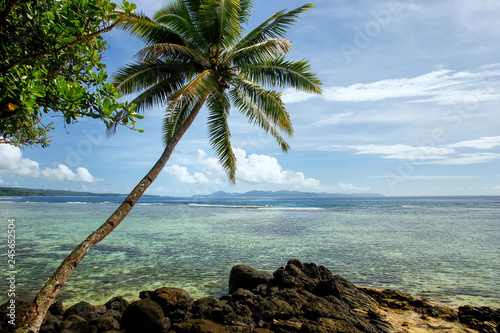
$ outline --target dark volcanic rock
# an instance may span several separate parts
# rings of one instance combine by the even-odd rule
[[[393,333],[402,331],[386,320],[383,309],[397,312],[414,311],[421,313],[423,319],[428,316],[453,321],[457,320],[457,312],[451,308],[433,305],[426,298],[415,298],[408,294],[393,290],[380,290],[357,287],[342,276],[334,275],[326,268],[312,263],[303,263],[297,260],[290,260],[285,267],[281,267],[271,275],[247,266],[239,265],[232,267],[230,279],[230,293],[219,298],[205,297],[194,301],[184,289],[166,287],[140,293],[141,300],[129,303],[121,297],[115,297],[102,306],[94,306],[83,301],[71,307],[63,314],[61,305],[54,306],[45,319],[40,333],[180,333],[184,332],[205,333],[285,333],[289,332],[310,333]],[[460,322],[481,332],[498,333],[500,318],[500,309],[464,306],[459,309],[458,318]],[[0,307],[0,319],[6,320],[6,304]],[[20,302],[17,306],[22,307],[24,303]]]
[[[61,324],[60,323],[60,328],[61,332],[65,330],[76,333],[90,333],[89,326],[86,320],[83,318],[77,315],[72,314],[68,316],[67,316]]]
[[[106,309],[109,310],[115,310],[119,312],[123,313],[129,304],[130,303],[121,296],[116,296],[118,297],[114,297],[105,304]]]
[[[149,299],[143,299],[132,303],[128,306],[123,315],[121,322],[121,328],[127,333],[141,333],[145,332],[152,333],[162,333],[167,331],[168,327],[166,323],[162,308],[155,302]]]
[[[273,275],[272,280],[265,273],[240,265],[233,268],[230,280],[230,294],[221,299],[234,310],[234,318],[230,327],[227,321],[221,321],[211,318],[218,323],[224,324],[232,331],[251,332],[256,329],[268,330],[272,332],[362,332],[379,333],[392,331],[392,325],[381,316],[377,316],[373,311],[378,311],[376,302],[358,289],[350,282],[339,276],[335,276],[323,266],[318,266],[313,263],[302,263],[297,260],[290,260],[285,267],[279,268]],[[250,279],[247,276],[263,277]],[[235,281],[246,281],[246,283],[235,283]],[[240,280],[234,277],[243,276]],[[194,312],[195,319],[198,313]],[[222,304],[216,304],[220,308]]]
[[[460,322],[468,326],[481,332],[488,333],[496,333],[500,332],[500,309],[496,309],[488,307],[483,307],[463,306],[458,308],[458,318]]]
[[[105,332],[111,330],[116,330],[120,329],[120,324],[116,319],[109,315],[103,315],[95,318],[90,321],[89,324],[92,328],[92,326],[96,328],[98,333]]]
[[[211,321],[203,319],[191,319],[184,322],[173,325],[173,329],[177,332],[182,333],[180,332],[193,333],[225,333],[229,331],[226,328]]]
[[[69,316],[74,315],[78,316],[86,320],[90,320],[98,316],[99,315],[97,307],[87,302],[82,301],[67,309],[64,314],[64,319],[68,318]]]
[[[229,293],[233,293],[235,291],[240,288],[251,290],[261,284],[267,284],[273,277],[269,274],[255,269],[249,266],[241,265],[237,265],[232,267],[230,274],[229,281]]]
[[[59,332],[59,328],[62,321],[57,317],[48,312],[45,317],[40,328],[39,333],[55,333]]]
[[[439,306],[431,304],[429,300],[425,298],[415,298],[409,294],[390,289],[381,290],[370,288],[360,288],[360,290],[375,299],[382,308],[401,310],[411,310],[425,315],[450,321],[454,321],[458,318],[456,312],[451,308],[444,306]]]
[[[273,282],[282,288],[305,289],[316,295],[322,296],[331,295],[339,296],[340,292],[335,284],[333,274],[323,266],[318,266],[314,263],[302,263],[297,260],[290,260],[285,267],[280,268],[274,272],[274,278]]]
[[[165,315],[177,311],[175,310],[186,311],[190,311],[194,301],[184,289],[164,287],[155,290],[151,298],[154,301],[160,305],[163,310]]]
[[[49,311],[52,315],[57,316],[63,316],[64,312],[63,304],[62,301],[56,301],[49,307]]]
[[[2,327],[10,330],[13,326],[8,322],[15,318],[15,323],[19,323],[21,320],[24,313],[31,305],[31,301],[20,299],[17,300],[16,299],[13,306],[10,302],[3,303],[0,307],[0,323]]]
[[[224,302],[216,298],[210,297],[205,297],[196,301],[193,306],[192,311],[194,317],[202,319],[206,319],[215,321],[220,322],[224,322],[230,315],[234,313],[233,309]]]

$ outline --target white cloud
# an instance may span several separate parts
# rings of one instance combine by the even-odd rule
[[[311,189],[320,187],[320,181],[313,178],[307,178],[304,173],[291,170],[283,170],[276,158],[266,155],[251,154],[247,156],[246,152],[242,149],[236,148],[234,151],[237,163],[236,168],[236,181],[252,184],[269,184],[286,185]],[[222,167],[216,158],[211,157],[207,158],[206,153],[202,150],[198,150],[198,163],[203,172],[191,174],[185,166],[173,165],[165,168],[166,173],[175,177],[178,182],[191,184],[203,184],[212,183],[221,184],[226,180],[226,176]]]
[[[317,95],[309,93],[302,92],[291,88],[288,88],[283,91],[282,95],[282,99],[285,104],[289,104],[294,103],[303,102],[315,97],[317,97]]]
[[[390,159],[417,160],[440,159],[446,158],[446,155],[454,153],[456,150],[446,147],[410,146],[401,144],[393,145],[377,145],[369,144],[371,145],[353,146],[349,146],[347,147],[359,151],[355,154],[370,154],[383,155],[383,158]]]
[[[76,168],[76,173],[71,170],[65,165],[59,164],[57,169],[46,168],[40,172],[42,178],[47,178],[45,179],[64,181],[62,180],[77,181],[88,182],[92,182],[97,181],[90,173],[86,168],[80,167]]]
[[[408,180],[437,180],[458,179],[477,179],[482,177],[472,176],[443,176],[439,175],[433,176],[420,176],[402,175],[401,177]],[[369,177],[372,178],[387,178],[387,176],[372,176],[374,177]]]
[[[178,182],[183,183],[193,184],[197,183],[202,184],[207,184],[211,182],[204,174],[200,173],[195,173],[192,175],[189,173],[186,167],[182,167],[176,164],[165,167],[164,172],[175,177]]]
[[[366,154],[379,155],[385,159],[390,159],[411,161],[416,164],[437,165],[464,165],[485,163],[500,159],[500,153],[492,152],[464,153],[457,151],[461,148],[471,148],[489,150],[500,146],[500,137],[484,137],[477,140],[464,141],[453,144],[446,145],[426,146],[412,146],[400,144],[392,145],[376,145],[372,144],[347,146],[347,148],[356,150],[356,154]],[[339,146],[334,150],[342,150]]]
[[[500,70],[491,68],[473,72],[466,71],[459,72],[443,69],[431,72],[414,78],[392,79],[375,82],[366,84],[360,83],[345,87],[334,87],[326,88],[324,96],[327,100],[342,102],[353,102],[376,101],[392,98],[405,98],[409,99],[413,102],[431,101],[440,104],[453,104],[461,102],[475,102],[498,99],[500,95],[500,90],[498,85],[493,85],[489,80],[494,76],[500,76]]]
[[[416,163],[419,164],[445,165],[461,165],[478,164],[490,162],[494,160],[500,160],[500,154],[496,153],[478,153],[474,154],[459,154],[455,157],[446,159],[439,161],[429,161]]]
[[[316,121],[311,124],[313,126],[326,126],[337,125],[349,118],[353,116],[353,112],[349,112],[345,113],[337,114],[332,115],[320,120]]]
[[[319,181],[313,178],[306,178],[302,172],[297,172],[290,170],[283,170],[276,158],[265,155],[252,154],[246,157],[246,151],[236,148],[234,151],[237,161],[237,169],[236,174],[237,180],[247,183],[256,184],[260,184],[262,183],[269,184],[292,185],[298,187],[305,187],[310,188],[319,187]]]
[[[484,137],[477,140],[474,140],[464,141],[454,144],[448,146],[450,147],[466,147],[480,149],[491,149],[496,147],[500,147],[500,136],[496,136],[498,137]]]
[[[38,162],[22,157],[22,152],[20,148],[5,144],[0,144],[0,174],[3,175],[23,177],[44,178],[49,180],[89,182],[94,182],[99,180],[91,175],[87,169],[82,167],[78,167],[75,172],[70,169],[64,164],[59,164],[57,168],[54,169],[47,167],[45,169],[41,170]]]
[[[482,67],[475,71],[457,71],[442,69],[411,78],[388,79],[369,83],[357,83],[346,87],[336,86],[324,88],[322,98],[334,102],[362,102],[381,101],[387,99],[402,98],[408,100],[405,102],[432,102],[444,105],[450,105],[458,103],[474,103],[486,101],[497,101],[500,97],[500,85],[491,79],[500,76],[500,63]],[[302,102],[317,96],[288,89],[283,92],[283,98],[286,103]]]

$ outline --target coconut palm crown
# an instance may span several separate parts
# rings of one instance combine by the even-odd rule
[[[133,101],[139,110],[166,105],[164,124],[164,143],[168,144],[175,133],[193,111],[206,104],[208,111],[208,129],[210,142],[231,182],[235,182],[235,157],[232,150],[228,125],[228,116],[232,105],[246,116],[250,122],[260,127],[275,138],[283,151],[289,151],[289,146],[280,134],[293,135],[293,129],[289,115],[283,102],[281,93],[264,87],[292,88],[309,93],[321,93],[321,83],[315,74],[310,71],[310,64],[305,60],[289,61],[285,57],[292,47],[292,43],[283,37],[299,15],[314,5],[307,4],[291,11],[279,11],[245,35],[242,25],[248,22],[251,15],[252,0],[176,0],[157,11],[153,19],[139,13],[121,25],[123,29],[138,37],[145,43],[145,47],[136,54],[136,61],[120,69],[114,77],[115,86],[124,94],[141,92]]]

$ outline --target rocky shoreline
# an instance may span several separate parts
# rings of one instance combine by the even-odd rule
[[[184,289],[166,287],[140,293],[139,300],[130,303],[122,297],[115,297],[103,305],[96,306],[86,302],[80,302],[64,310],[61,301],[53,304],[42,325],[40,333],[167,333],[195,332],[202,333],[243,332],[265,333],[276,332],[308,332],[312,333],[345,332],[353,333],[434,332],[471,333],[475,332],[500,333],[500,308],[464,306],[456,309],[434,304],[423,298],[415,298],[410,295],[394,290],[381,290],[357,287],[342,276],[334,275],[326,268],[312,263],[303,263],[297,260],[290,260],[287,265],[276,270],[272,275],[244,265],[233,266],[229,280],[229,293],[219,298],[205,297],[194,301]],[[0,307],[0,333],[11,331],[6,303]],[[16,316],[29,305],[28,301],[16,300]]]

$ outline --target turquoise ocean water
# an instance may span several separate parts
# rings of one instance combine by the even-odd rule
[[[226,293],[229,271],[234,264],[245,264],[271,273],[292,258],[325,266],[335,274],[344,275],[356,284],[381,288],[395,288],[417,295],[425,295],[455,306],[468,304],[500,307],[500,197],[455,197],[283,200],[215,200],[200,202],[150,197],[143,199],[115,231],[93,249],[76,269],[59,297],[67,305],[83,300],[96,304],[102,303],[119,294],[130,300],[137,299],[139,291],[168,286],[184,288],[195,298]],[[32,297],[74,247],[105,221],[123,198],[111,197],[4,197],[0,199],[0,215],[4,238],[0,243],[5,275],[7,271],[7,219],[16,219],[16,290],[18,298]],[[4,279],[0,301],[7,301],[8,282]]]

